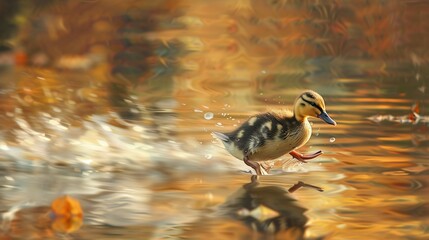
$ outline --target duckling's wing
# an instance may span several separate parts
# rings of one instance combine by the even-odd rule
[[[212,135],[217,138],[223,141],[223,142],[227,142],[231,140],[230,139],[226,134],[218,132],[212,132]]]

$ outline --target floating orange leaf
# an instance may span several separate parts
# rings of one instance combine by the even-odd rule
[[[79,201],[67,195],[65,195],[54,200],[51,205],[52,210],[57,217],[65,217],[78,216],[82,217],[83,213],[82,209],[80,205]]]
[[[52,227],[56,231],[61,232],[65,232],[69,233],[78,230],[82,226],[83,222],[83,212],[81,207],[79,201],[69,196],[65,195],[54,200],[51,205],[51,209],[53,213],[54,217]]]
[[[76,217],[74,216],[69,218],[61,217],[54,219],[54,220],[51,226],[54,231],[58,232],[69,233],[77,231],[83,225],[83,221],[82,217]]]

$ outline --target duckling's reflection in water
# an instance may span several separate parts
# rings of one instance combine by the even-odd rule
[[[287,190],[281,187],[275,186],[259,186],[258,176],[252,176],[251,182],[246,184],[240,189],[232,195],[221,205],[221,209],[227,216],[240,221],[252,229],[263,235],[271,236],[275,239],[304,239],[304,235],[308,219],[304,214],[307,209],[297,204],[297,200],[289,194],[303,187],[312,188],[322,192],[323,189],[300,181]]]

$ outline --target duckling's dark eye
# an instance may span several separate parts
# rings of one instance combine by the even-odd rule
[[[310,105],[314,107],[317,107],[316,103],[312,102],[310,102]]]
[[[305,103],[300,103],[300,105],[304,107],[305,105]]]

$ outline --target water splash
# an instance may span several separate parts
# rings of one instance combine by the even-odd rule
[[[214,116],[215,115],[211,112],[207,112],[204,114],[204,118],[207,120],[211,120]]]

